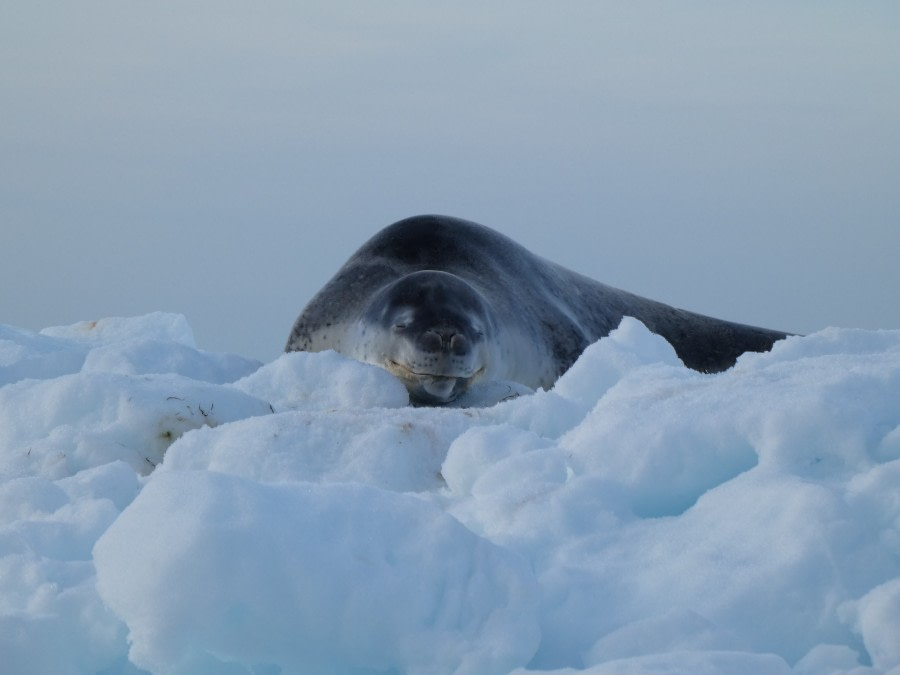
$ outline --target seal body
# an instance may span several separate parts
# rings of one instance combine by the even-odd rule
[[[502,234],[478,224],[446,216],[416,216],[388,226],[365,243],[308,304],[294,324],[285,351],[319,351],[331,349],[352,358],[382,366],[404,381],[414,404],[450,403],[477,379],[515,381],[534,389],[551,387],[589,344],[607,335],[626,316],[632,316],[669,341],[686,366],[705,372],[718,372],[733,366],[740,353],[767,350],[786,333],[733,323],[682,310],[602,284],[538,256]]]

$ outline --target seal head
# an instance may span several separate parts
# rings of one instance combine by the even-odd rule
[[[422,270],[404,276],[377,291],[359,321],[359,340],[363,350],[362,360],[380,365],[403,381],[414,403],[432,405],[450,402],[466,391],[469,385],[483,375],[490,361],[489,347],[494,328],[488,303],[472,285],[454,274],[433,270]]]

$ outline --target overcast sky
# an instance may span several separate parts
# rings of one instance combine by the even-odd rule
[[[0,11],[0,321],[29,329],[160,310],[186,314],[200,347],[271,360],[281,352],[295,316],[345,259],[376,230],[410,214],[443,213],[477,221],[503,231],[536,252],[601,281],[705,314],[797,332],[812,332],[825,326],[900,329],[900,2],[633,2],[127,2],[4,2]]]

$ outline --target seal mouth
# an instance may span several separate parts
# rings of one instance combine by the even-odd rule
[[[416,372],[408,367],[393,360],[388,360],[386,366],[387,370],[403,381],[409,392],[411,401],[415,405],[430,405],[450,403],[467,390],[470,385],[484,374],[485,367],[481,367],[469,376],[462,376],[442,375]]]

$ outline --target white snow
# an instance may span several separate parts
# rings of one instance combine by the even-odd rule
[[[731,371],[709,376],[685,369],[665,342],[631,319],[589,349],[553,390],[530,393],[509,383],[486,383],[461,403],[480,407],[410,408],[404,388],[385,371],[331,354],[286,354],[269,364],[197,349],[184,317],[159,313],[45,329],[39,333],[0,325],[0,671],[14,673],[568,673],[900,673],[900,331],[829,330],[781,342],[768,354],[745,354]]]

